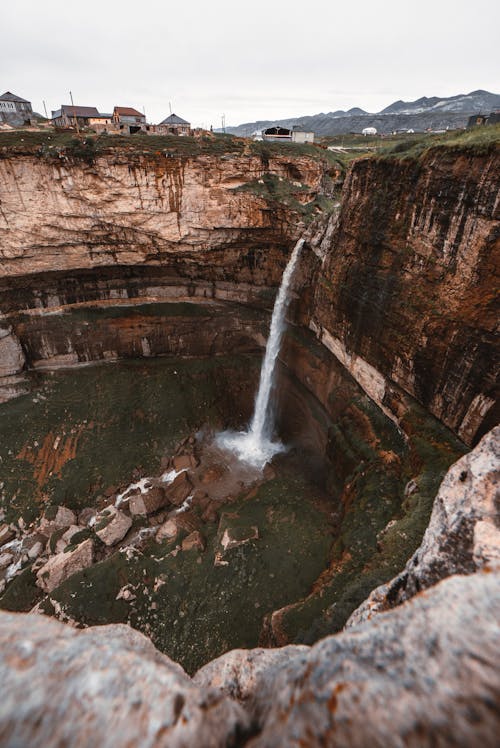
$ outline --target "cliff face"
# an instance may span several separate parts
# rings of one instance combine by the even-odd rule
[[[272,210],[263,198],[242,188],[270,173],[278,180],[293,180],[303,191],[297,190],[297,201],[310,200],[319,189],[323,172],[322,164],[313,158],[280,156],[266,160],[254,155],[229,154],[225,156],[173,156],[168,153],[134,154],[110,151],[90,165],[82,161],[50,160],[33,154],[0,159],[0,182],[2,186],[2,209],[0,215],[1,261],[2,276],[11,277],[58,271],[71,271],[108,266],[168,265],[174,252],[178,265],[185,259],[205,264],[208,258],[199,256],[208,250],[235,248],[247,255],[250,249],[277,246],[287,248],[297,233],[297,218],[292,210],[276,208]],[[260,281],[276,283],[281,269],[269,266]],[[219,263],[216,258],[213,269],[198,272],[199,277],[218,278],[215,268]],[[249,280],[251,267],[242,279],[233,273],[238,280]]]
[[[342,361],[372,398],[397,422],[402,415],[398,387],[410,394],[470,445],[494,423],[498,415],[493,411],[495,378],[494,345],[496,318],[494,303],[497,288],[500,247],[500,205],[498,199],[500,168],[497,152],[489,155],[462,153],[441,149],[431,151],[419,159],[364,159],[354,164],[346,180],[340,217],[331,219],[325,235],[315,237],[316,253],[322,257],[322,267],[317,270],[309,325],[328,348]]]
[[[88,361],[147,355],[207,355],[226,350],[244,350],[264,343],[259,323],[243,319],[241,310],[225,311],[220,302],[234,302],[269,309],[292,243],[300,231],[301,209],[318,195],[328,166],[321,159],[295,154],[265,157],[251,152],[188,155],[110,148],[89,163],[62,150],[48,154],[28,149],[20,153],[2,151],[0,162],[0,348],[3,354],[0,370],[0,401],[23,391],[20,372],[37,364],[66,365]],[[82,323],[74,305],[100,305],[104,311]],[[271,200],[269,192],[260,188],[265,179],[283,188],[283,194]],[[178,301],[203,301],[205,313],[202,317],[187,305],[179,312]],[[149,304],[149,310],[114,313],[112,307],[137,305],[144,301]],[[153,308],[151,302],[162,302],[162,308]]]

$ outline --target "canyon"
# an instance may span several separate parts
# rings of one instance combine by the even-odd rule
[[[171,696],[172,719],[156,732],[155,697],[136,691],[149,708],[142,716],[150,744],[318,745],[336,725],[353,723],[342,692],[348,671],[321,675],[321,659],[349,658],[363,638],[364,664],[409,625],[401,662],[401,689],[410,656],[421,656],[438,632],[440,611],[453,599],[448,635],[464,653],[494,646],[496,632],[477,625],[468,612],[472,605],[487,616],[497,603],[498,515],[492,495],[498,469],[497,334],[496,300],[500,246],[499,141],[480,147],[456,144],[358,159],[348,166],[324,149],[236,141],[176,148],[175,138],[158,139],[162,147],[111,145],[76,152],[70,145],[0,142],[0,395],[2,421],[0,517],[0,608],[21,612],[0,614],[1,636],[15,654],[1,661],[13,690],[23,687],[24,658],[41,679],[44,662],[15,637],[15,620],[24,620],[26,642],[50,635],[70,652],[91,646],[113,664],[95,680],[109,679],[123,704],[121,661],[137,684],[143,676]],[[292,248],[301,236],[305,243],[294,281],[275,394],[279,435],[291,447],[256,479],[241,475],[224,498],[230,468],[206,447],[214,430],[243,428],[250,417],[275,294]],[[499,684],[486,665],[467,687],[484,724],[483,743],[492,745],[493,721],[483,693],[499,694]],[[33,740],[41,695],[33,691],[26,709],[26,732],[0,708],[0,734]],[[440,735],[433,715],[409,725],[400,713],[392,737],[420,729]],[[376,695],[366,702],[378,740],[391,744]],[[335,744],[361,744],[369,738],[357,721]],[[165,476],[179,468],[192,490],[174,495]],[[33,615],[30,610],[87,628],[83,633]],[[464,685],[446,657],[441,663],[451,682]],[[433,617],[429,632],[417,635],[419,617]],[[107,722],[93,705],[91,731]],[[128,485],[150,480],[147,490],[135,487],[120,505]],[[457,503],[465,473],[474,483]],[[458,734],[450,727],[443,744],[458,744]],[[120,623],[126,623],[150,637],[152,644]],[[238,655],[238,647],[266,647]],[[444,710],[453,703],[440,691]]]

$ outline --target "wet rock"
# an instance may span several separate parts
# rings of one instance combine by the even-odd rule
[[[186,472],[182,472],[166,487],[165,492],[167,503],[170,503],[175,506],[181,506],[191,493],[192,489],[192,485],[188,477]]]
[[[15,531],[7,524],[3,523],[4,524],[0,524],[0,547],[16,537]]]
[[[113,504],[104,510],[98,515],[94,528],[96,534],[106,546],[112,546],[121,541],[125,536],[132,525],[132,519],[119,510]]]
[[[471,576],[455,576],[444,581],[396,609],[338,635],[327,637],[305,653],[294,656],[275,669],[264,670],[250,693],[255,714],[259,715],[260,734],[247,744],[253,748],[318,747],[327,745],[343,747],[385,746],[389,748],[405,745],[482,746],[493,748],[498,744],[500,713],[496,707],[500,696],[500,672],[496,665],[500,642],[500,574],[479,572]],[[222,670],[221,683],[230,682]],[[209,681],[217,680],[213,670]]]
[[[208,468],[204,471],[200,477],[201,483],[205,485],[216,482],[222,478],[226,471],[226,467],[223,465],[215,465]]]
[[[46,592],[50,592],[73,574],[89,566],[93,563],[93,542],[90,538],[81,543],[72,551],[58,553],[57,555],[51,557],[47,563],[38,570],[36,577],[36,584]]]
[[[217,748],[236,744],[237,738],[248,730],[249,720],[241,706],[216,691],[197,687],[178,665],[157,651],[146,637],[125,625],[113,625],[77,630],[45,616],[16,614],[0,612],[0,680],[3,694],[0,710],[0,733],[5,746],[99,746],[103,748],[123,748],[134,745],[155,748],[186,748],[190,746]]]
[[[354,625],[380,612],[396,606],[444,578],[457,573],[469,574],[491,564],[500,563],[500,531],[498,527],[498,489],[500,474],[500,427],[496,427],[486,435],[474,449],[455,463],[450,469],[442,482],[434,504],[430,522],[420,546],[408,562],[404,570],[389,582],[376,588],[362,605],[351,616],[345,626]]]
[[[129,500],[129,511],[134,516],[143,516],[155,512],[171,503],[166,491],[162,486],[157,485],[152,487],[147,491],[143,493],[136,493],[131,496]]]
[[[45,512],[40,523],[39,532],[48,537],[49,537],[56,531],[68,526],[76,525],[76,516],[74,512],[63,506],[56,506],[54,507],[49,507]]]
[[[194,549],[196,549],[200,551],[204,551],[205,547],[205,541],[203,537],[200,532],[194,531],[184,538],[181,546],[183,551],[188,551]]]

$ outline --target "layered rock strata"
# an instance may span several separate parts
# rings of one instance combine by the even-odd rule
[[[485,153],[444,149],[433,149],[422,157],[365,159],[354,163],[345,181],[340,215],[331,219],[332,227],[322,231],[311,241],[322,262],[314,277],[315,288],[308,324],[374,400],[397,422],[400,416],[394,392],[395,385],[411,395],[470,445],[497,422],[496,398],[496,298],[500,249],[500,214],[499,209],[500,161],[498,148]]]

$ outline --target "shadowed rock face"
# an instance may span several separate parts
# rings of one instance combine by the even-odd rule
[[[326,346],[349,368],[371,397],[398,419],[391,388],[396,384],[415,398],[469,444],[473,444],[498,421],[498,412],[494,410],[496,366],[495,343],[496,317],[495,300],[500,249],[500,217],[497,197],[500,180],[500,160],[497,151],[487,155],[433,150],[419,159],[365,159],[355,163],[346,180],[340,217],[332,219],[334,226],[327,238],[316,237],[317,250],[325,259],[315,276],[316,287],[309,323]]]

